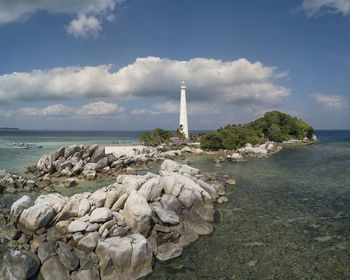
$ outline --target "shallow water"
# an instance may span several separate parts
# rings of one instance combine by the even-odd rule
[[[337,132],[329,132],[329,134],[318,133],[322,143],[314,145],[289,148],[267,159],[256,159],[243,163],[223,163],[221,167],[216,167],[212,157],[196,157],[191,159],[193,166],[208,172],[217,172],[233,176],[237,181],[236,186],[227,188],[229,202],[223,205],[217,205],[215,231],[212,236],[201,237],[191,248],[185,250],[183,256],[167,264],[157,264],[153,273],[146,279],[322,279],[350,279],[350,132],[345,133],[342,139]]]
[[[216,207],[217,211],[214,224],[215,230],[211,236],[204,236],[184,252],[182,256],[172,261],[162,264],[157,263],[152,274],[145,278],[149,280],[154,279],[350,279],[350,131],[323,131],[316,133],[322,142],[316,145],[287,148],[267,159],[253,159],[243,163],[223,163],[221,167],[216,167],[211,156],[197,156],[191,158],[192,165],[206,172],[215,172],[232,176],[237,179],[237,185],[227,188],[229,202]],[[96,189],[101,186],[82,186],[83,190],[69,189],[71,192]],[[3,195],[8,205],[17,198],[12,195]],[[81,139],[75,141],[81,144]]]

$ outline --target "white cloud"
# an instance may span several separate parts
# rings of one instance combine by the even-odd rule
[[[141,115],[148,114],[152,115],[165,114],[178,114],[180,110],[180,106],[179,102],[172,102],[168,101],[170,102],[158,103],[154,104],[147,108],[137,109],[132,110],[131,113],[133,115]],[[189,115],[199,115],[214,114],[218,114],[219,110],[214,108],[218,105],[217,104],[213,106],[213,104],[210,105],[212,105],[209,111],[208,108],[208,104],[202,103],[187,103],[187,110]]]
[[[105,98],[109,97],[122,99],[158,97],[170,98],[175,100],[179,99],[179,85],[182,80],[187,81],[188,91],[188,100],[197,101],[214,100],[219,102],[259,104],[274,104],[280,102],[282,98],[289,95],[290,90],[282,86],[274,84],[276,79],[284,77],[287,73],[277,71],[276,67],[265,66],[260,62],[253,63],[243,58],[233,61],[224,62],[220,60],[201,58],[196,58],[185,61],[179,61],[155,57],[137,58],[134,63],[121,68],[115,72],[111,71],[112,65],[89,66],[81,67],[76,66],[63,68],[56,68],[45,70],[34,70],[30,72],[15,73],[0,75],[0,102],[14,102],[23,101],[83,98]]]
[[[7,24],[13,22],[22,21],[36,13],[42,11],[46,11],[52,13],[59,13],[72,14],[78,17],[74,20],[68,26],[67,31],[77,37],[83,37],[96,36],[101,29],[101,22],[113,18],[113,12],[117,4],[124,2],[124,0],[44,0],[0,0],[0,24]]]
[[[334,109],[338,109],[345,108],[349,107],[347,98],[343,96],[339,95],[331,95],[316,93],[314,93],[310,95],[311,98],[315,100],[315,102],[327,108]]]
[[[87,38],[91,36],[95,38],[102,29],[101,24],[101,22],[94,16],[87,16],[84,14],[80,14],[77,19],[72,21],[71,22],[67,28],[68,33],[73,35],[77,38],[81,37],[83,38]]]
[[[96,117],[117,115],[125,110],[123,107],[118,106],[118,104],[101,102],[90,103],[78,108],[69,107],[61,104],[57,104],[49,106],[43,108],[29,107],[24,107],[13,110],[5,111],[0,109],[0,116],[7,117],[14,117],[18,118],[29,117],[54,117],[77,118],[83,118]]]
[[[303,0],[302,7],[302,8],[306,13],[309,16],[313,16],[318,15],[324,13],[340,13],[346,16],[350,14],[350,1],[348,0]]]

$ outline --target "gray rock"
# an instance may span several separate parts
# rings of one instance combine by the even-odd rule
[[[72,251],[68,250],[63,250],[59,256],[60,262],[70,271],[72,271],[76,269],[79,264],[79,259]]]
[[[100,279],[98,271],[92,270],[82,270],[75,274],[72,274],[72,280],[100,280]]]
[[[19,224],[29,231],[34,231],[41,228],[46,227],[55,215],[55,210],[48,204],[44,203],[40,203],[33,206],[29,208],[23,210],[19,220]]]
[[[54,243],[50,242],[44,242],[39,246],[38,253],[39,258],[41,262],[42,263],[43,263],[48,259],[51,257],[56,255],[56,247]]]
[[[107,195],[107,193],[102,189],[95,191],[89,198],[89,199],[96,208],[104,206]]]
[[[198,238],[199,237],[198,234],[193,231],[188,230],[184,232],[183,232],[179,240],[179,244],[182,248],[186,248],[187,247],[191,244],[195,242]]]
[[[101,159],[105,157],[105,148],[103,147],[97,147],[92,154],[90,160],[92,163],[96,163]]]
[[[187,187],[183,187],[181,191],[179,197],[178,195],[178,200],[187,208],[191,208],[191,207],[193,204],[195,199],[194,190]]]
[[[206,221],[197,213],[193,210],[188,210],[184,215],[183,220],[186,231],[187,230],[193,231],[199,235],[207,235],[212,233],[213,231],[213,226]]]
[[[39,160],[36,166],[39,171],[42,171],[46,173],[51,173],[53,170],[53,161],[51,156],[49,155],[43,155]]]
[[[57,193],[52,193],[54,194],[41,195],[35,200],[35,204],[46,203],[53,207],[56,213],[59,213],[67,203],[68,201],[68,199],[63,196],[62,195]]]
[[[14,250],[5,255],[3,265],[0,271],[0,279],[5,280],[26,280],[30,278],[36,274],[40,266],[40,261],[38,257],[34,254],[28,251],[24,251]]]
[[[166,161],[165,159],[161,165],[161,170],[163,170],[169,172],[175,172],[179,170],[180,165],[177,163],[173,161],[166,159]]]
[[[151,178],[142,185],[138,191],[139,194],[144,196],[147,201],[153,201],[160,197],[163,190],[163,186],[160,182],[159,178]]]
[[[67,159],[71,156],[77,152],[79,152],[81,150],[78,144],[73,144],[75,145],[72,145],[66,148],[64,153],[64,157]]]
[[[83,160],[79,160],[77,164],[75,164],[72,170],[72,173],[73,175],[81,173],[81,170],[82,172],[84,166],[84,162]]]
[[[53,158],[55,161],[59,159],[59,158],[64,156],[65,151],[65,147],[62,147],[58,149],[54,154]]]
[[[103,207],[101,208],[97,208],[94,210],[92,212],[90,216],[89,220],[91,223],[100,222],[105,222],[111,219],[113,215],[112,216],[112,212],[109,208]]]
[[[32,202],[30,197],[26,195],[23,196],[12,204],[11,209],[10,216],[11,214],[11,220],[17,223],[23,211],[24,210],[30,207]]]
[[[90,232],[97,231],[99,228],[100,227],[98,223],[94,223],[92,224],[88,224],[90,225],[86,228],[86,232]]]
[[[162,208],[175,211],[178,215],[180,214],[182,209],[182,205],[176,197],[172,195],[166,194],[164,194],[161,199],[160,203],[161,203]]]
[[[91,156],[98,147],[98,145],[94,144],[92,145],[86,149],[86,152],[85,153],[89,156],[87,157],[91,157]]]
[[[75,199],[72,199],[68,201],[68,202],[64,207],[60,213],[56,216],[55,221],[57,222],[78,216],[79,210],[79,200]]]
[[[158,247],[158,251],[156,257],[159,261],[163,262],[168,260],[173,259],[182,255],[182,248],[179,244],[171,243],[173,242],[168,242],[159,246]]]
[[[96,177],[96,172],[91,170],[87,170],[89,171],[84,171],[84,175],[87,180],[94,180]]]
[[[74,233],[77,232],[85,231],[88,226],[88,223],[86,222],[81,221],[77,220],[76,220],[72,222],[71,222],[69,226],[68,227],[68,232]]]
[[[111,209],[113,211],[117,211],[124,207],[124,205],[128,197],[128,195],[129,194],[125,193],[118,198],[118,199],[113,205]]]
[[[65,178],[64,186],[69,188],[70,187],[71,187],[77,184],[77,179],[75,178],[67,178],[66,180]]]
[[[134,232],[140,233],[146,236],[150,228],[150,223],[152,211],[145,198],[134,191],[130,195],[127,200],[125,204],[124,211],[124,215],[126,223]]]
[[[100,237],[98,233],[97,232],[93,232],[88,234],[79,241],[77,247],[78,245],[78,248],[86,252],[91,252],[95,250],[97,243]]]
[[[54,256],[49,259],[41,266],[40,270],[40,274],[43,279],[44,280],[70,280],[70,277],[69,272],[62,264],[57,256]]]
[[[111,191],[107,194],[104,206],[108,208],[111,208],[117,200],[119,197],[119,192],[114,190]]]
[[[84,199],[81,200],[79,205],[79,209],[78,216],[81,217],[89,213],[90,212],[91,206],[89,200],[84,198]]]
[[[180,220],[179,216],[172,210],[168,210],[155,206],[153,208],[155,211],[157,215],[163,223],[174,225],[178,224]]]
[[[108,166],[108,157],[103,157],[105,158],[101,158],[96,164],[96,170],[99,170]]]

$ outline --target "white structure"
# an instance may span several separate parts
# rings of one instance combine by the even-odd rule
[[[180,119],[179,124],[180,128],[182,125],[182,131],[187,139],[188,138],[189,138],[188,128],[187,115],[186,95],[186,87],[185,82],[182,82],[181,87],[181,92],[180,111]]]

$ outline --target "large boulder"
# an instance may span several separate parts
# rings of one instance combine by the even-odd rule
[[[4,259],[3,266],[0,272],[0,279],[5,280],[26,280],[30,278],[36,274],[40,266],[40,261],[38,257],[34,254],[28,251],[24,251],[14,250],[5,255]]]
[[[65,151],[65,147],[62,147],[60,148],[55,152],[53,156],[53,160],[55,161],[64,156]]]
[[[147,181],[142,185],[138,191],[139,194],[143,196],[144,196],[147,201],[153,201],[160,197],[163,190],[163,186],[159,178],[155,177],[157,178],[152,178]]]
[[[26,195],[22,196],[22,197],[12,204],[11,209],[10,216],[11,214],[11,220],[17,223],[19,218],[23,211],[24,210],[30,207],[32,202],[30,197]]]
[[[69,272],[60,261],[58,257],[54,256],[49,259],[41,266],[40,270],[40,274],[43,280],[70,280],[70,277]]]
[[[57,214],[58,213],[59,213],[67,203],[68,201],[69,200],[60,194],[56,193],[51,193],[53,194],[41,195],[35,200],[35,204],[46,203],[53,207]]]
[[[89,199],[96,208],[104,206],[107,195],[107,194],[104,189],[102,189],[95,191],[89,198]]]
[[[102,147],[97,147],[92,154],[90,160],[90,162],[95,163],[96,163],[101,159],[105,157],[105,147],[101,146]]]
[[[90,222],[93,223],[105,222],[111,219],[113,215],[112,216],[112,212],[109,208],[103,207],[101,208],[97,208],[94,210],[92,212],[89,219]]]
[[[53,170],[53,163],[52,156],[48,155],[43,155],[39,160],[36,166],[39,171],[42,171],[46,173],[51,173]]]
[[[167,224],[174,225],[178,224],[180,221],[180,219],[178,215],[172,210],[167,210],[160,207],[155,206],[153,207],[157,215],[163,223]]]
[[[64,157],[67,159],[71,156],[77,152],[79,152],[81,150],[79,145],[77,144],[73,144],[75,145],[72,145],[66,148],[64,153]]]
[[[78,248],[84,251],[89,253],[95,250],[97,243],[100,237],[98,233],[96,232],[93,232],[89,233],[81,239],[78,243]]]
[[[96,253],[99,259],[100,272],[101,280],[112,280],[116,279],[121,280],[134,280],[145,276],[152,272],[152,258],[153,254],[151,245],[142,235],[136,234],[121,238],[119,237],[114,237],[99,241],[96,249]]]
[[[68,227],[68,232],[72,233],[85,231],[89,224],[86,222],[78,220],[74,220],[76,221],[72,221]]]
[[[101,158],[96,164],[96,170],[99,170],[104,168],[108,166],[108,157],[103,157],[105,158]]]
[[[180,167],[179,163],[175,162],[171,160],[166,159],[166,161],[165,159],[161,165],[161,170],[163,170],[169,172],[176,172],[178,171]]]
[[[45,203],[41,203],[33,206],[24,210],[23,211],[21,215],[19,220],[19,224],[25,228],[25,229],[33,232],[34,231],[38,229],[46,227],[50,222],[54,216],[55,215],[55,211],[49,204]]]
[[[77,217],[79,212],[79,207],[80,203],[79,200],[75,199],[72,199],[68,201],[68,202],[64,207],[61,212],[57,215],[55,219],[56,223],[60,221],[75,217]]]
[[[151,219],[152,211],[145,198],[141,195],[134,191],[129,196],[125,204],[124,209],[124,215],[126,223],[134,232],[137,232],[146,236],[150,228],[150,223]]]

